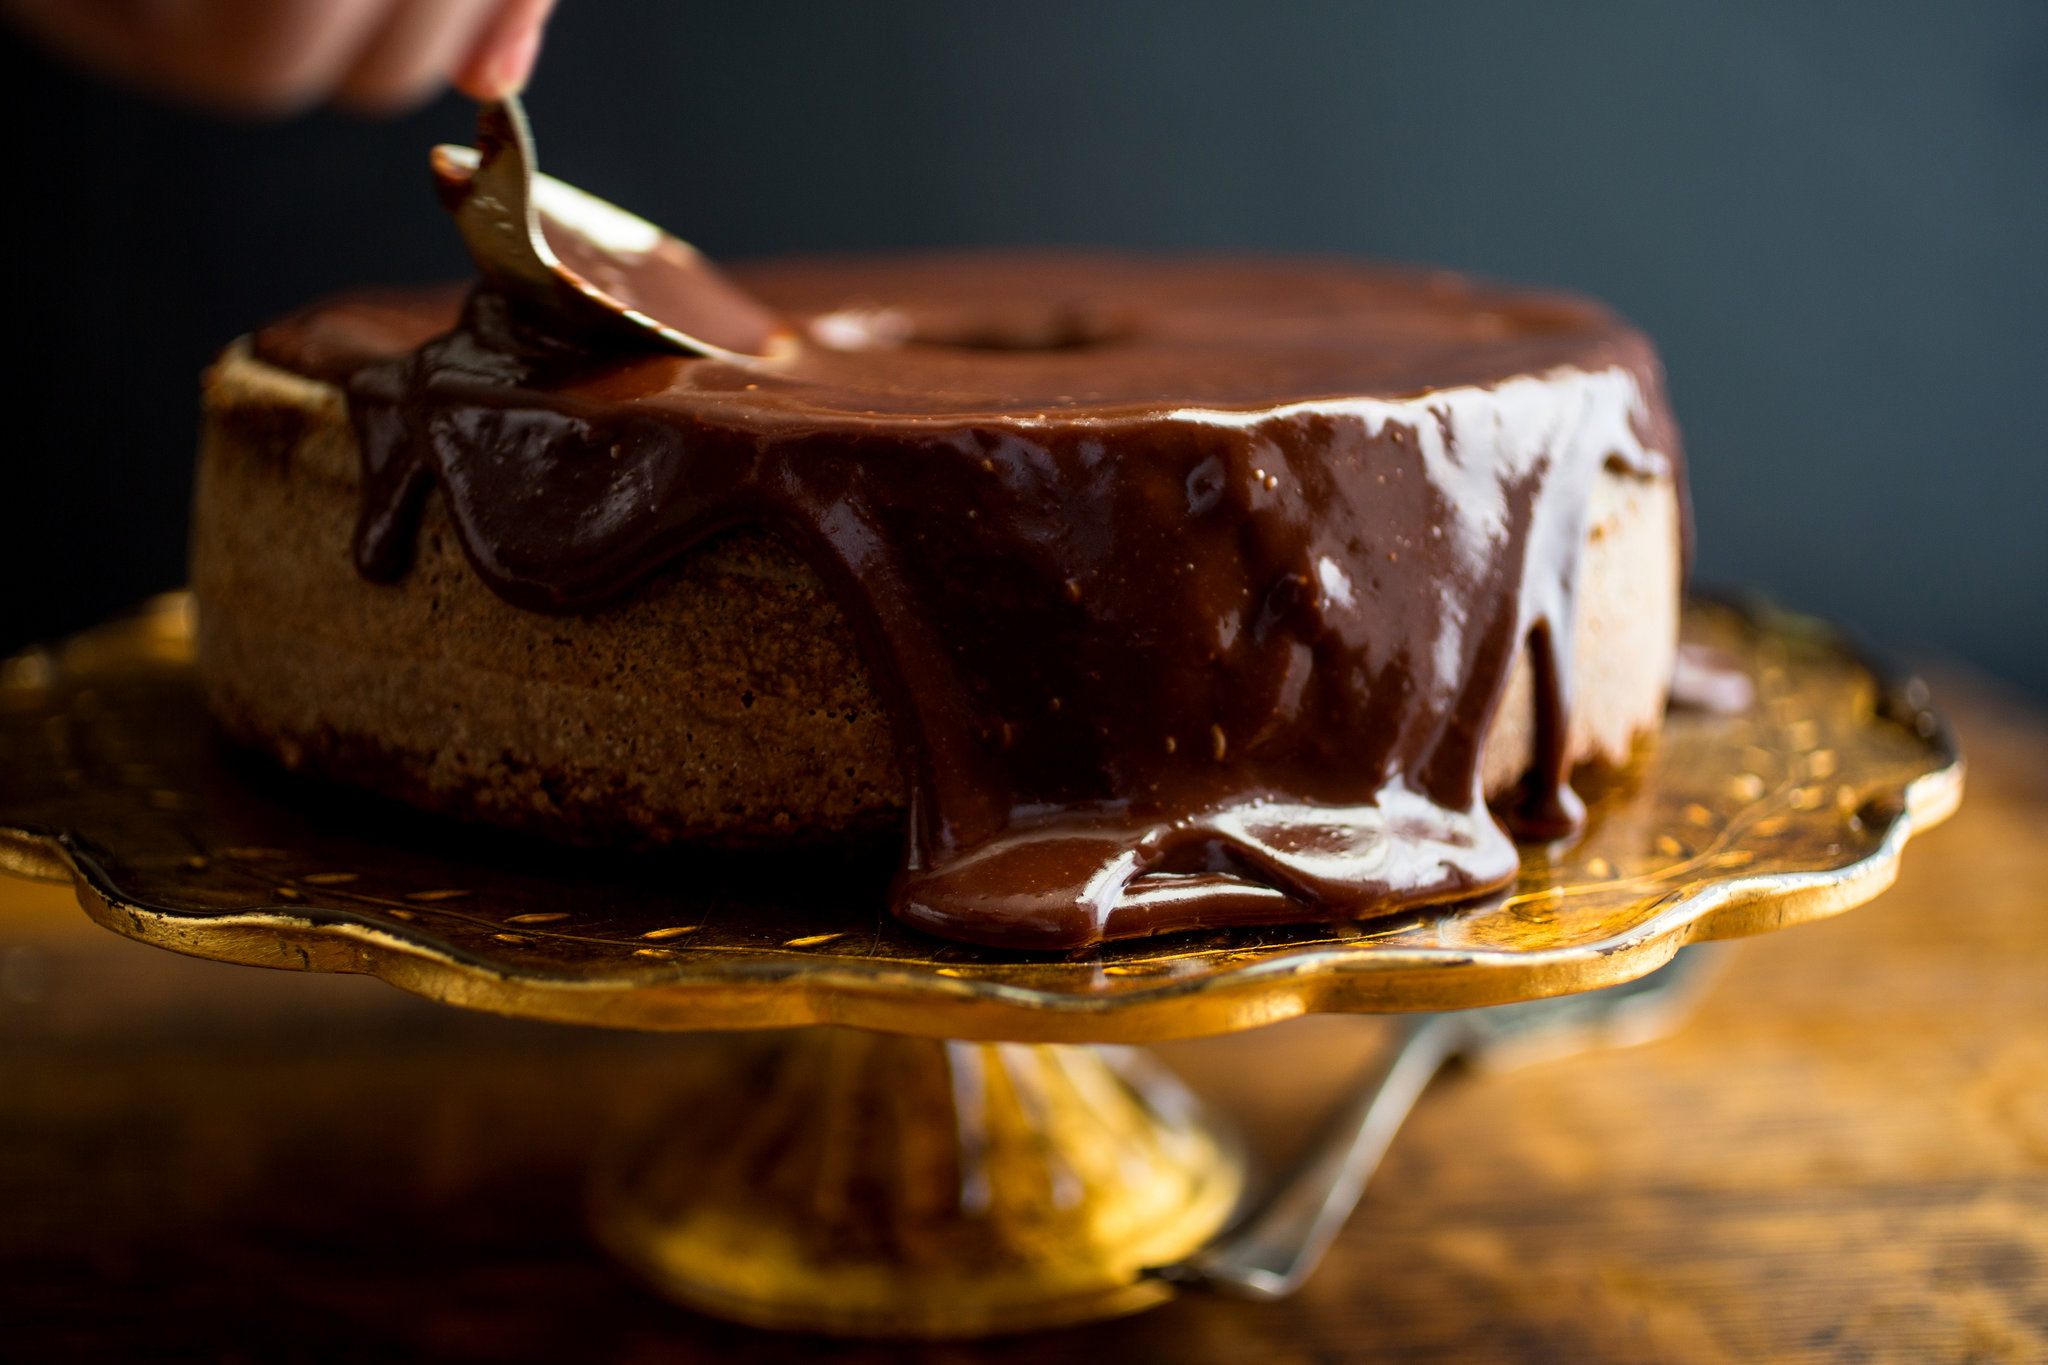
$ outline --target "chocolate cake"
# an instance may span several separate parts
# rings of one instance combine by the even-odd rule
[[[202,686],[227,733],[301,768],[432,809],[584,843],[761,842],[900,828],[904,852],[890,904],[907,922],[973,942],[1047,950],[1194,927],[1365,916],[1484,893],[1513,877],[1521,839],[1568,838],[1582,816],[1567,779],[1580,762],[1620,763],[1660,719],[1675,649],[1684,517],[1678,445],[1651,345],[1607,310],[1577,298],[1341,262],[1034,253],[782,261],[734,272],[805,339],[790,357],[763,363],[648,353],[562,334],[489,288],[358,295],[313,307],[231,346],[209,373],[193,545]]]

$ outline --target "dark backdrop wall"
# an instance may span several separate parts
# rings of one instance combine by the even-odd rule
[[[2048,697],[2048,9],[2035,0],[1898,4],[1756,0],[1443,0],[1394,6],[1296,0],[712,5],[661,0],[564,0],[530,103],[546,165],[727,257],[801,249],[1040,241],[1355,252],[1434,262],[1597,293],[1659,339],[1693,455],[1702,577],[1751,585],[1900,646],[1953,652]],[[214,347],[263,318],[337,287],[461,274],[463,261],[424,184],[427,145],[466,138],[469,111],[454,98],[394,123],[319,114],[280,126],[235,125],[148,105],[56,68],[10,42],[0,52],[0,97],[10,128],[10,308],[0,648],[70,629],[181,578],[196,374]]]

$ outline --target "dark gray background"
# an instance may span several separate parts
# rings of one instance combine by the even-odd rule
[[[1437,0],[1400,6],[1295,2],[712,4],[564,0],[530,101],[546,165],[727,257],[796,249],[1040,241],[1355,252],[1433,262],[1596,293],[1622,308],[1661,343],[1693,458],[1702,577],[1757,587],[1900,647],[1949,651],[2048,697],[2048,466],[2042,433],[2048,363],[2048,8],[2037,0],[1899,5],[1718,0]],[[181,578],[197,371],[215,346],[254,323],[331,288],[460,274],[463,259],[425,186],[426,147],[468,137],[469,110],[454,98],[394,123],[317,115],[279,126],[236,125],[159,108],[95,86],[8,42],[0,50],[0,99],[9,127],[10,310],[0,648],[67,630]]]

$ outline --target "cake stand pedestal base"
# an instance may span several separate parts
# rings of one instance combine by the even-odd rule
[[[968,1337],[1047,1327],[1138,1311],[1171,1296],[1173,1288],[1143,1272],[1187,1257],[1230,1219],[1244,1184],[1241,1149],[1179,1082],[1145,1054],[1130,1048],[935,1041],[842,1028],[807,1028],[765,1040],[736,1040],[720,1080],[599,1161],[592,1185],[592,1225],[606,1247],[668,1297],[708,1313],[764,1327],[844,1335]]]

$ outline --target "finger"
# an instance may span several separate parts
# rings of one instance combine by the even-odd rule
[[[554,0],[505,0],[454,78],[460,90],[478,100],[495,100],[521,91],[530,75],[539,51],[544,26],[554,6]]]
[[[56,47],[103,73],[152,89],[211,104],[255,112],[282,112],[327,94],[392,6],[406,0],[213,0],[207,4],[139,3],[135,0],[6,0],[7,7],[20,22]]]
[[[208,48],[217,54],[215,70],[207,77],[212,87],[246,90],[253,108],[283,112],[326,100],[380,32],[409,7],[410,0],[215,0]]]
[[[459,61],[474,47],[478,35],[492,17],[500,0],[404,0],[391,11],[389,19],[336,89],[339,101],[364,109],[387,110],[413,104],[432,94],[450,76]]]

